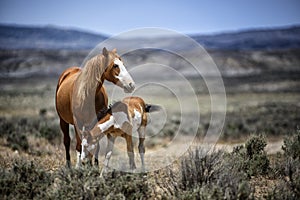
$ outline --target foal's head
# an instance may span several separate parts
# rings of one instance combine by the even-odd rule
[[[130,75],[127,71],[120,57],[116,52],[116,49],[109,51],[104,47],[102,52],[103,54],[107,59],[107,66],[105,71],[103,75],[104,75],[104,79],[105,79],[115,84],[124,89],[124,92],[129,93],[133,91],[135,87],[135,84]]]
[[[83,131],[82,134],[82,141],[81,146],[82,144],[81,160],[85,163],[87,158],[91,159],[92,157],[95,153],[97,146],[97,140],[94,138],[92,136],[90,132],[91,131]]]

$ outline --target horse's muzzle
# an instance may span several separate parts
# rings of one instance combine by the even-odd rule
[[[135,87],[135,86],[134,82],[131,82],[131,84],[130,82],[128,86],[124,86],[124,92],[126,93],[130,93],[134,91]]]

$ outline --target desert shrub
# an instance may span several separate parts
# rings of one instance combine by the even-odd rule
[[[296,159],[296,158],[300,159],[300,129],[298,129],[296,133],[296,134],[291,137],[287,138],[285,138],[284,143],[282,147],[282,148],[284,152],[285,156],[289,157],[293,157],[291,158]]]
[[[11,119],[5,118],[0,118],[0,134],[5,138],[6,138],[10,147],[15,150],[28,150],[27,136],[32,135],[30,136],[41,137],[46,139],[52,144],[56,143],[60,143],[61,135],[60,131],[59,126],[56,121],[51,120],[44,117],[42,118],[9,118]]]
[[[244,107],[238,110],[234,111],[230,111],[226,113],[226,121],[223,128],[224,132],[221,136],[221,139],[226,140],[239,139],[245,136],[252,132],[263,132],[268,135],[272,136],[285,135],[289,133],[292,133],[299,124],[300,117],[299,114],[300,110],[300,106],[296,104],[278,102],[274,103],[270,102],[269,103],[265,103],[254,106]],[[201,116],[201,124],[206,121],[210,119],[210,115]],[[203,128],[202,131],[206,132]]]
[[[7,145],[13,149],[14,150],[18,150],[27,151],[29,148],[29,144],[26,135],[22,133],[18,133],[14,132],[7,136]]]
[[[264,153],[264,148],[266,147],[267,143],[265,137],[262,135],[255,136],[257,135],[253,136],[246,142],[245,147],[247,151],[247,156],[251,159],[256,155],[260,155]]]
[[[182,176],[181,181],[181,187],[182,191],[178,193],[181,199],[187,199],[247,199],[251,198],[252,190],[246,176],[243,172],[238,170],[235,166],[235,162],[229,154],[226,154],[220,151],[207,154],[203,151],[197,148],[194,152],[190,152],[188,156],[184,158],[181,164],[181,172]]]
[[[150,192],[147,181],[147,177],[143,174],[135,174],[116,172],[108,172],[104,178],[99,177],[100,173],[98,168],[70,169],[63,168],[51,173],[46,171],[32,161],[18,160],[12,164],[12,169],[0,169],[0,199],[96,199],[148,199]]]
[[[279,164],[276,165],[276,176],[280,177],[280,181],[273,190],[269,192],[268,197],[270,199],[296,199],[300,197],[300,154],[299,150],[300,146],[300,132],[298,129],[296,133],[291,137],[285,139],[282,148],[284,152],[283,159],[279,159]]]
[[[6,136],[13,132],[14,130],[14,124],[10,121],[5,118],[1,117],[0,120],[0,132],[1,136]]]
[[[236,166],[240,169],[238,170],[243,170],[249,177],[257,175],[267,175],[270,171],[270,162],[264,149],[267,145],[265,137],[261,135],[254,135],[248,139],[245,145],[241,145],[234,148],[232,155],[236,161]]]
[[[56,125],[52,125],[44,124],[39,127],[39,136],[44,138],[48,140],[49,142],[53,143],[57,142],[58,143],[61,137],[61,135],[59,127]]]
[[[298,159],[294,159],[288,158],[282,165],[283,169],[281,174],[279,176],[280,180],[273,190],[270,191],[267,197],[269,199],[276,199],[280,200],[291,199],[299,199],[300,195],[300,160]]]
[[[69,170],[63,169],[57,173],[56,177],[55,186],[56,186],[54,190],[52,190],[51,197],[55,199],[68,199],[73,198],[77,199],[81,198],[86,199],[102,198],[106,197],[106,199],[137,199],[146,198],[149,192],[149,190],[146,179],[142,175],[138,174],[120,173],[113,172],[107,174],[106,178],[100,178],[99,169],[93,168],[89,168],[85,169],[73,169]]]
[[[182,185],[184,189],[185,189],[199,185],[201,186],[202,185],[206,184],[216,178],[215,173],[219,173],[220,169],[221,157],[221,152],[217,152],[209,155],[207,153],[200,149],[196,149],[194,152],[190,151],[188,156],[183,159],[181,164],[182,180]]]
[[[12,169],[2,169],[0,176],[0,191],[1,199],[43,199],[48,197],[47,190],[53,181],[53,179],[50,174],[45,171],[32,162],[28,162],[23,160],[18,160],[13,163]]]

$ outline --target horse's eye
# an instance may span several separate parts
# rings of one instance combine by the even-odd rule
[[[115,65],[114,63],[113,68],[118,68],[119,67],[116,63]]]

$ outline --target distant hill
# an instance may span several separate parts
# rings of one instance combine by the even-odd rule
[[[300,26],[253,30],[210,35],[192,35],[191,37],[200,43],[206,48],[218,67],[222,75],[228,77],[253,76],[252,78],[256,80],[258,75],[270,77],[268,81],[275,81],[274,75],[278,75],[285,80],[299,80],[300,68]],[[91,50],[99,43],[108,38],[107,36],[100,34],[90,33],[83,31],[50,26],[40,27],[32,27],[5,25],[0,25],[0,78],[11,77],[19,78],[36,76],[39,77],[56,77],[66,68],[72,66],[81,66],[84,60]],[[193,50],[194,46],[180,38],[173,37],[155,38],[156,39],[142,38],[120,39],[112,40],[105,46],[111,49],[116,47],[126,62],[126,66],[136,66],[148,63],[158,63],[170,66],[188,76],[192,77],[194,72],[186,67],[188,64],[179,56],[156,49],[140,49],[136,51],[130,51],[124,54],[121,53],[139,46],[162,46],[162,48],[174,48],[183,52],[187,56],[192,59],[199,59],[199,52]],[[142,72],[139,76],[142,78],[149,73]],[[202,72],[203,73],[209,74],[209,68]]]
[[[226,33],[211,35],[196,35],[190,36],[205,47],[211,49],[215,49],[222,50],[220,49],[241,50],[258,50],[291,49],[296,49],[300,48],[300,25],[298,26],[286,27],[267,29],[254,29],[246,31],[240,31],[236,32]]]
[[[0,49],[75,49],[92,49],[99,43],[107,38],[107,36],[100,34],[96,34],[78,30],[67,29],[59,27],[49,26],[40,27],[12,25],[0,25]],[[251,30],[225,33],[210,35],[192,35],[190,36],[207,49],[226,50],[263,50],[286,49],[296,49],[300,48],[300,24],[299,26],[275,28],[271,29],[255,29]],[[143,42],[142,38],[132,40],[124,43],[129,47],[138,42]],[[177,40],[171,38],[169,45],[174,45]],[[166,38],[157,38],[157,42],[166,41]],[[185,49],[190,47],[181,47]]]
[[[106,39],[107,37],[103,35],[90,33],[82,31],[69,29],[65,29],[60,27],[49,26],[39,27],[21,26],[5,25],[0,25],[0,48],[3,49],[89,49],[95,46],[100,42]]]

